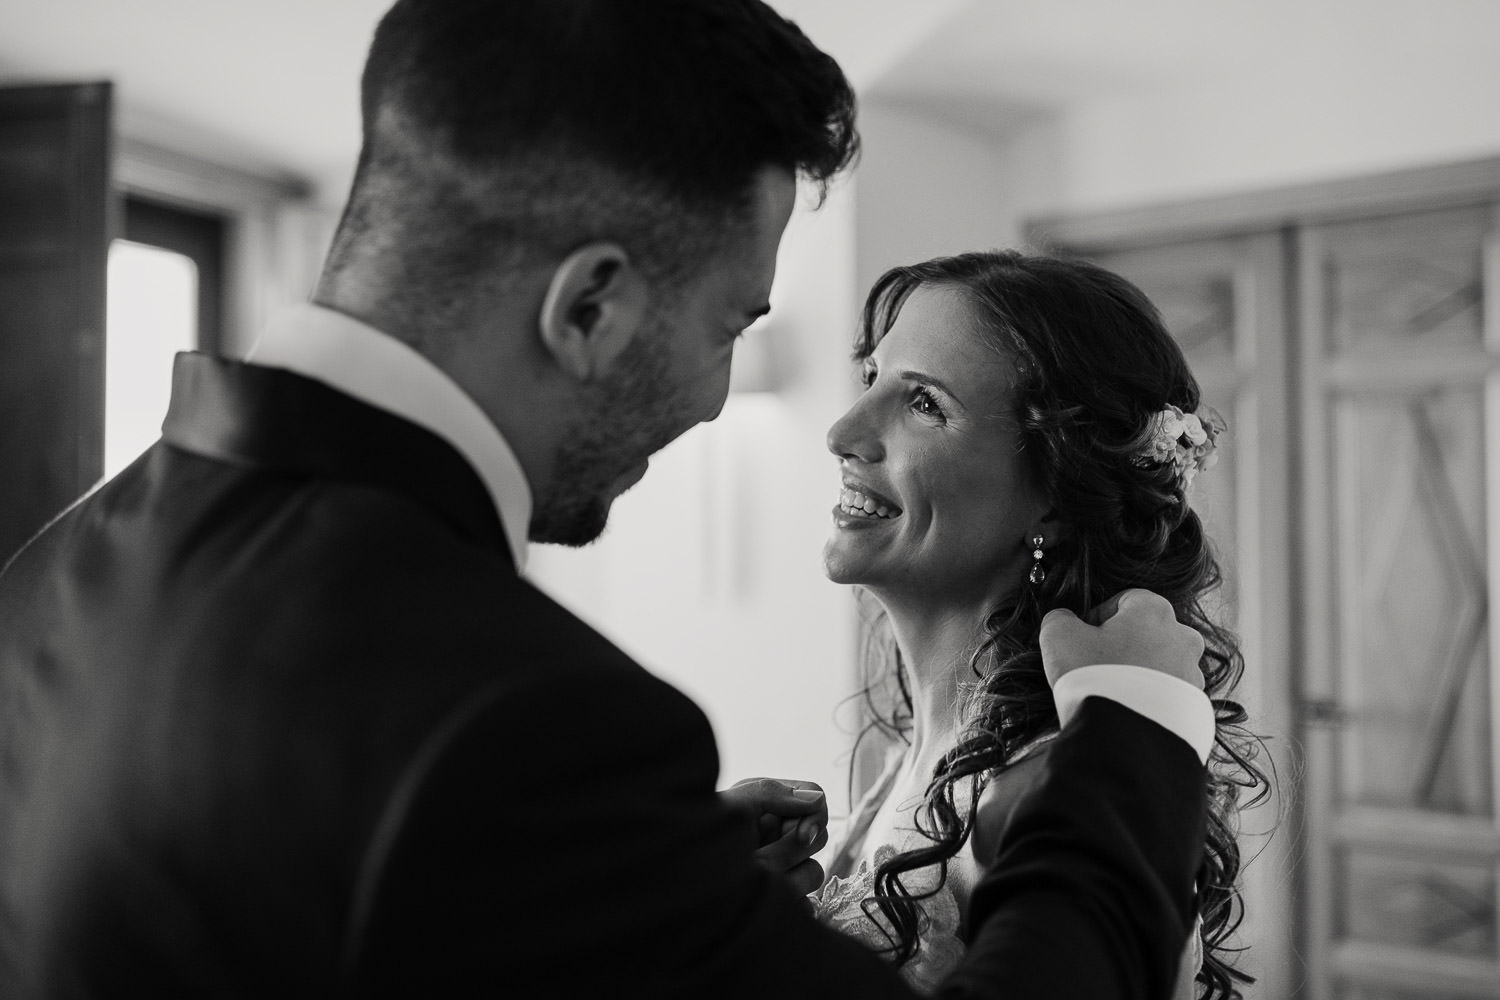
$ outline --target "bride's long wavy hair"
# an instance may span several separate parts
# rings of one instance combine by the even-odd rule
[[[1201,667],[1218,726],[1208,769],[1206,851],[1196,879],[1204,960],[1196,982],[1200,998],[1235,998],[1252,978],[1234,966],[1230,938],[1242,919],[1238,814],[1247,790],[1259,801],[1271,788],[1257,764],[1261,742],[1245,728],[1247,714],[1230,696],[1244,669],[1236,635],[1212,619],[1203,602],[1221,583],[1220,565],[1171,462],[1143,467],[1138,458],[1151,438],[1153,417],[1171,403],[1190,413],[1199,408],[1199,387],[1154,305],[1131,282],[1086,261],[1005,251],[968,253],[890,269],[868,294],[853,357],[860,362],[873,352],[913,290],[934,285],[965,294],[976,320],[1016,362],[1015,404],[1026,465],[1064,531],[1048,554],[1044,583],[1019,580],[1010,598],[986,616],[981,643],[969,662],[973,681],[963,686],[961,738],[935,767],[916,823],[932,844],[898,854],[878,867],[870,907],[878,907],[895,933],[888,953],[899,965],[914,957],[919,947],[920,900],[933,892],[908,892],[904,875],[935,864],[945,868],[967,841],[986,776],[1003,771],[1022,749],[1059,726],[1039,649],[1040,619],[1055,607],[1082,613],[1125,588],[1146,588],[1169,599],[1180,621],[1197,629],[1205,639]],[[910,727],[911,704],[904,665],[890,642],[884,676],[867,676],[865,736],[875,729],[902,734]],[[866,649],[882,647],[877,619]],[[895,693],[882,706],[876,691]]]

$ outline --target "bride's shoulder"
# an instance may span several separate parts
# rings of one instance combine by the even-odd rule
[[[980,797],[975,815],[972,839],[974,857],[986,868],[998,849],[1002,835],[1021,797],[1031,786],[1040,772],[1056,733],[1049,733],[1035,739],[1020,751],[1009,764],[990,773],[986,786]]]

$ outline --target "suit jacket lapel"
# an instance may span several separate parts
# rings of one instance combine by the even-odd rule
[[[476,472],[456,449],[428,429],[348,396],[320,382],[288,371],[194,353],[176,355],[171,398],[162,438],[175,447],[237,465],[372,484],[405,493],[430,508],[468,540],[500,551],[512,561],[495,505]]]

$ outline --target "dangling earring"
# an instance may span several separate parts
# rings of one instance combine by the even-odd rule
[[[1040,534],[1036,534],[1031,539],[1033,550],[1032,555],[1034,562],[1029,574],[1029,580],[1034,585],[1040,585],[1046,580],[1046,573],[1042,563],[1044,553],[1042,547],[1045,538]]]

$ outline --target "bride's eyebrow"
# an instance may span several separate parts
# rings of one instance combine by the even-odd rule
[[[904,380],[917,382],[937,389],[961,408],[965,408],[962,400],[957,394],[938,378],[927,373],[912,369],[900,371],[900,377]]]

